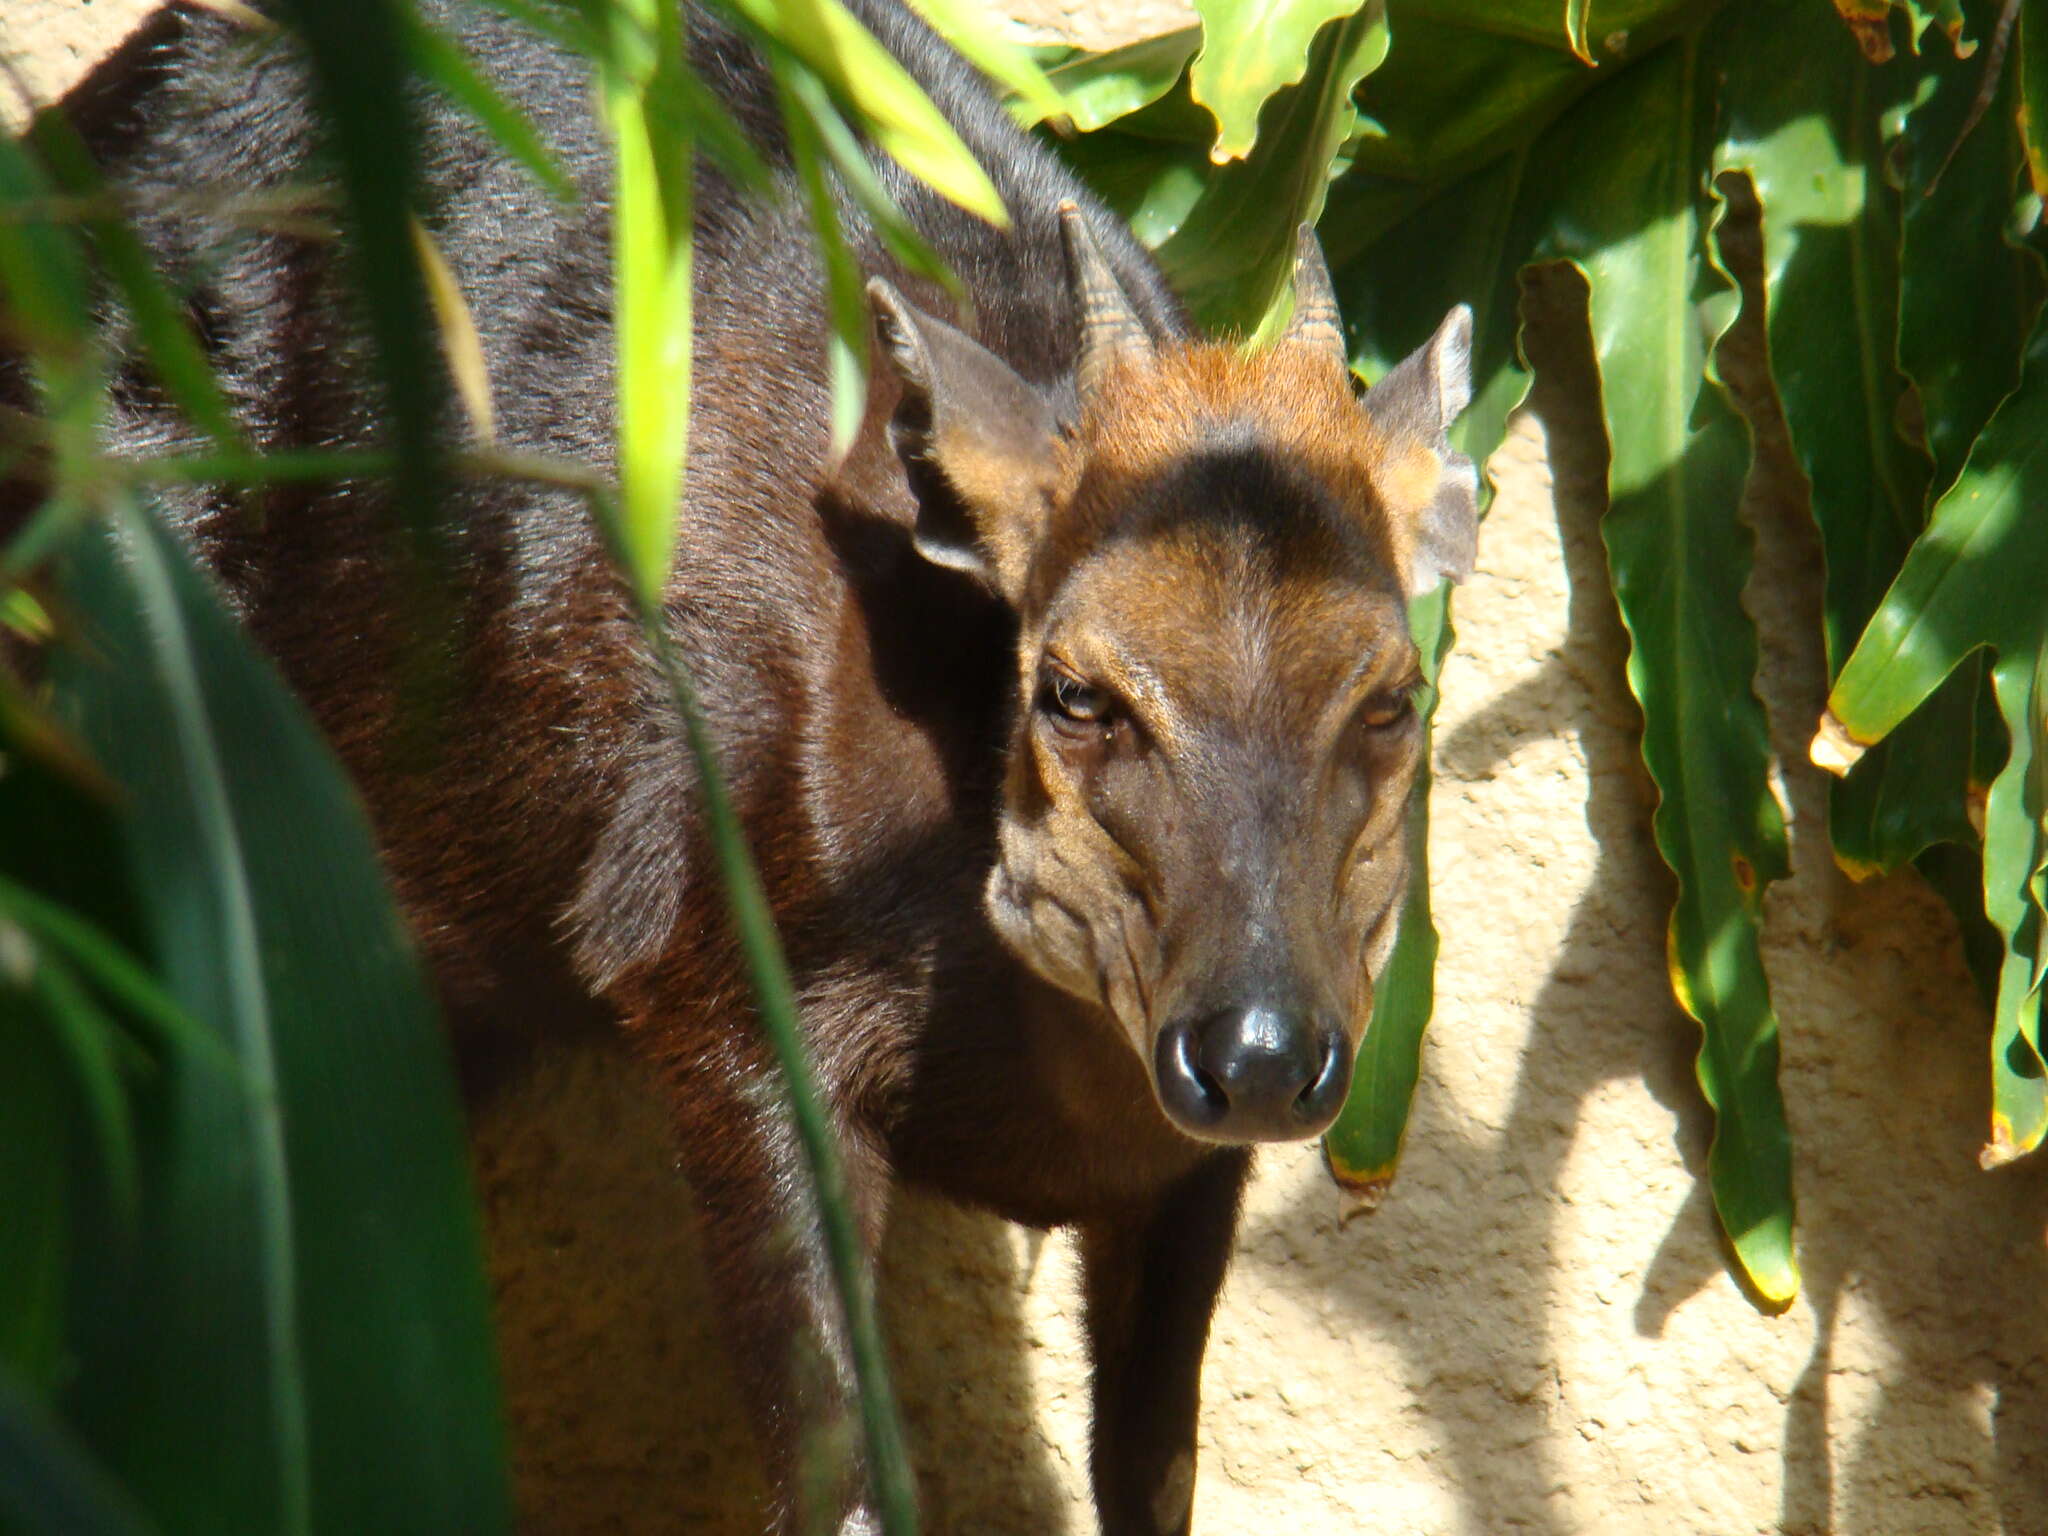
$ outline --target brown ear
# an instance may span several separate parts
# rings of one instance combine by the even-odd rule
[[[1409,551],[1409,593],[1418,596],[1434,590],[1443,578],[1459,583],[1471,574],[1476,553],[1477,473],[1472,460],[1452,448],[1447,433],[1471,397],[1470,362],[1473,323],[1471,309],[1461,304],[1451,311],[1431,339],[1365,392],[1362,405],[1389,441],[1403,469],[1396,477],[1406,483],[1386,498],[1391,511],[1408,521],[1403,541]],[[1423,472],[1408,473],[1411,464]]]
[[[1002,360],[953,327],[916,309],[885,281],[876,278],[868,284],[882,356],[901,378],[904,393],[891,429],[897,451],[912,468],[919,506],[913,541],[918,552],[933,563],[974,574],[999,595],[1014,601],[1021,592],[1030,559],[1044,524],[1056,469],[1057,418],[1041,395]],[[937,471],[939,483],[917,486],[919,468]]]

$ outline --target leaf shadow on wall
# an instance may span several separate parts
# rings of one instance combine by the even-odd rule
[[[2048,1250],[2048,1164],[2036,1159],[1987,1176],[1974,1166],[1988,1111],[1984,1020],[1945,910],[1911,875],[1858,888],[1836,873],[1826,846],[1825,784],[1803,755],[1825,686],[1817,620],[1818,555],[1782,432],[1737,359],[1722,359],[1763,438],[1749,507],[1760,523],[1762,681],[1794,811],[1795,879],[1773,889],[1766,954],[1786,1035],[1783,1080],[1795,1141],[1805,1319],[1755,1316],[1755,1328],[1810,1327],[1813,1350],[1797,1380],[1770,1383],[1785,1405],[1775,1443],[1753,1448],[1778,1459],[1781,1529],[1796,1536],[1841,1536],[1900,1527],[1962,1533],[2048,1529]],[[1638,716],[1620,667],[1626,652],[1599,536],[1606,468],[1578,275],[1557,268],[1530,275],[1525,346],[1538,371],[1530,405],[1547,429],[1569,597],[1566,639],[1538,672],[1445,735],[1437,747],[1440,783],[1488,779],[1519,745],[1567,732],[1577,737],[1590,780],[1585,812],[1598,863],[1529,1012],[1530,1034],[1500,1132],[1463,1122],[1425,1086],[1418,1098],[1405,1179],[1463,1182],[1471,1196],[1432,1202],[1421,1264],[1392,1237],[1387,1212],[1353,1223],[1357,1261],[1341,1266],[1340,1295],[1368,1330],[1396,1337],[1421,1408],[1453,1460],[1449,1477],[1468,1536],[1510,1529],[1565,1536],[1574,1525],[1565,1436],[1601,1437],[1609,1426],[1565,1413],[1567,1347],[1555,1324],[1561,1298],[1588,1282],[1564,1267],[1559,1183],[1589,1101],[1606,1083],[1635,1078],[1671,1116],[1672,1145],[1694,1184],[1661,1240],[1621,1281],[1638,1286],[1632,1310],[1617,1306],[1606,1347],[1649,1352],[1682,1305],[1736,1274],[1704,1180],[1713,1122],[1693,1077],[1699,1031],[1673,1004],[1662,956],[1673,885],[1650,836],[1654,794],[1637,758]],[[1726,1440],[1701,1394],[1649,1405],[1652,1439]],[[1731,1332],[1721,1373],[1733,1381],[1769,1369],[1744,1360],[1740,1328]],[[1327,1192],[1314,1188],[1286,1221],[1326,1222]],[[1629,1448],[1602,1450],[1625,1478],[1687,1471],[1631,1465]],[[1454,1018],[1432,1033],[1430,1051],[1457,1049]],[[1414,1166],[1423,1157],[1456,1166],[1430,1174]],[[1762,374],[1752,308],[1748,346]],[[1854,1346],[1836,1353],[1853,1315]]]
[[[1454,1461],[1449,1477],[1470,1536],[1510,1529],[1564,1536],[1575,1530],[1555,1438],[1571,1429],[1561,1416],[1560,1347],[1551,1334],[1553,1292],[1571,1282],[1554,1261],[1556,1190],[1583,1105],[1604,1081],[1638,1077],[1675,1117],[1675,1134],[1688,1167],[1702,1169],[1710,1121],[1691,1079],[1694,1030],[1672,1003],[1662,964],[1662,920],[1672,889],[1649,837],[1650,792],[1636,753],[1637,714],[1617,664],[1625,643],[1607,584],[1598,524],[1605,483],[1605,448],[1590,393],[1583,282],[1572,273],[1537,271],[1525,283],[1526,349],[1537,369],[1529,405],[1547,429],[1569,591],[1569,621],[1563,646],[1535,673],[1439,739],[1438,783],[1486,780],[1519,745],[1564,732],[1578,736],[1591,778],[1585,813],[1599,860],[1543,986],[1529,1004],[1531,1034],[1500,1133],[1456,1120],[1423,1086],[1410,1130],[1407,1179],[1423,1156],[1451,1162],[1472,1185],[1471,1197],[1431,1206],[1427,1301],[1418,1307],[1413,1264],[1375,1257],[1377,1216],[1353,1222],[1360,1261],[1345,1267],[1344,1298],[1375,1331],[1397,1331],[1407,1370]],[[1328,1196],[1317,1189],[1290,1219],[1319,1218]],[[1444,1050],[1454,1024],[1440,1015],[1429,1049]],[[1686,1207],[1688,1220],[1709,1220],[1703,1188]],[[1593,977],[1602,1006],[1589,1009],[1583,991]],[[1440,927],[1460,918],[1439,910]]]

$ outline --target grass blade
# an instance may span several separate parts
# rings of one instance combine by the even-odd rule
[[[800,58],[828,87],[880,149],[943,196],[1000,227],[1008,227],[1009,217],[993,184],[950,124],[901,65],[838,0],[732,0],[734,9],[762,33]]]
[[[411,12],[402,12],[406,41],[414,67],[476,121],[506,153],[529,171],[541,186],[564,204],[575,202],[576,188],[554,158],[539,131],[525,113],[476,70],[458,43]]]

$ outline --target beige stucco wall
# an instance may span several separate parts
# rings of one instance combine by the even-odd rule
[[[1501,491],[1482,534],[1478,575],[1459,596],[1437,748],[1433,854],[1443,950],[1439,1003],[1403,1171],[1383,1209],[1345,1226],[1311,1149],[1264,1158],[1209,1358],[1196,1530],[1207,1536],[1631,1533],[2048,1536],[2048,1163],[1981,1173],[1986,1029],[1943,909],[1911,878],[1853,887],[1827,861],[1820,782],[1800,753],[1822,687],[1811,619],[1816,568],[1792,476],[1779,462],[1751,501],[1778,575],[1755,594],[1794,830],[1797,876],[1772,893],[1768,962],[1785,1026],[1784,1082],[1797,1140],[1804,1295],[1781,1317],[1759,1312],[1731,1274],[1699,1175],[1712,1125],[1690,1074],[1696,1035],[1668,994],[1660,939],[1671,886],[1657,862],[1597,536],[1600,438],[1556,319],[1532,343],[1556,374],[1539,398],[1551,431],[1525,417],[1494,464]],[[540,1533],[758,1530],[750,1453],[725,1400],[724,1375],[659,1114],[630,1063],[604,1041],[557,1041],[486,1104],[475,1126],[529,1529]],[[897,1207],[885,1254],[885,1301],[935,1531],[1000,1536],[1085,1531],[1086,1386],[1068,1245],[910,1196]],[[83,56],[61,24],[124,30],[140,0],[0,0],[0,46],[69,70]]]

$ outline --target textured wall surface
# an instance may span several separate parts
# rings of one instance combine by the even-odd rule
[[[95,63],[159,8],[160,0],[0,0],[0,58],[9,68],[0,79],[0,126],[19,127],[32,109],[59,99],[82,79]]]
[[[1912,879],[1851,886],[1827,859],[1822,784],[1802,754],[1822,688],[1813,615],[1818,567],[1782,451],[1768,455],[1750,500],[1775,575],[1753,593],[1795,837],[1796,877],[1773,890],[1767,958],[1785,1026],[1784,1082],[1797,1142],[1804,1294],[1783,1316],[1764,1316],[1731,1276],[1700,1176],[1712,1124],[1691,1077],[1696,1031],[1672,1004],[1661,957],[1670,881],[1657,862],[1597,530],[1602,444],[1572,326],[1570,283],[1540,284],[1531,349],[1550,371],[1493,468],[1501,491],[1481,535],[1478,575],[1460,594],[1438,737],[1433,851],[1443,948],[1439,1006],[1401,1177],[1380,1212],[1345,1226],[1311,1149],[1265,1157],[1209,1357],[1196,1531],[1214,1536],[1341,1532],[1859,1536],[2048,1536],[2048,1163],[1977,1171],[1987,1109],[1985,1024],[1942,906]],[[535,1533],[755,1531],[759,1493],[691,1248],[688,1197],[637,1069],[606,1041],[560,1040],[479,1106],[475,1126],[528,1526]],[[1068,1244],[909,1195],[895,1208],[885,1254],[885,1299],[934,1530],[944,1536],[1085,1534],[1086,1383]],[[135,0],[0,0],[0,46],[75,61],[70,22],[126,30]]]

